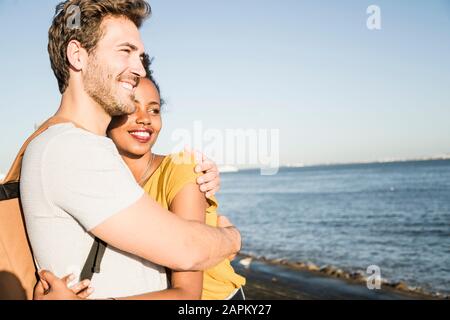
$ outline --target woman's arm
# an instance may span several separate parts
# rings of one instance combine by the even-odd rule
[[[140,295],[122,298],[117,298],[120,300],[124,299],[129,300],[195,300],[201,298],[203,283],[203,272],[199,271],[192,272],[188,271],[172,271],[171,288],[161,291],[148,293]],[[205,215],[208,204],[204,194],[200,191],[198,186],[194,183],[189,183],[182,188],[180,192],[177,193],[169,207],[170,211],[178,216],[187,220],[196,221],[205,223]]]

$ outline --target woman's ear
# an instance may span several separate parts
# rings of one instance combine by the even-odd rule
[[[67,57],[69,64],[71,68],[77,71],[81,71],[84,68],[87,61],[86,56],[87,58],[87,53],[85,49],[82,47],[80,42],[76,40],[72,40],[68,43],[67,48]]]

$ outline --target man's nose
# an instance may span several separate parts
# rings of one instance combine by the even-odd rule
[[[143,62],[141,58],[140,58],[133,60],[132,73],[135,74],[137,76],[142,78],[146,76],[146,71],[143,65]]]

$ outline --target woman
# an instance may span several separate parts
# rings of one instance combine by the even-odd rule
[[[114,142],[119,152],[137,181],[151,197],[155,199],[160,205],[183,218],[203,222],[213,226],[217,226],[217,199],[209,193],[205,194],[201,191],[206,191],[208,186],[202,185],[200,190],[196,182],[209,177],[202,177],[194,172],[195,162],[192,155],[186,153],[182,153],[165,156],[152,153],[152,148],[155,143],[162,128],[161,111],[161,102],[159,88],[153,78],[149,68],[151,63],[147,55],[143,61],[147,72],[147,78],[141,80],[135,95],[136,110],[133,114],[113,118],[108,130],[108,135]],[[235,273],[228,259],[213,268],[206,271],[188,272],[170,271],[170,285],[168,289],[129,297],[116,297],[112,299],[168,299],[175,300],[190,299],[227,299],[240,300],[245,298],[242,289],[245,279]],[[75,294],[89,283],[85,282],[74,287]],[[84,291],[79,297],[87,297],[89,293]]]

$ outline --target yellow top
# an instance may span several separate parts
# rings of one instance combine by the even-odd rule
[[[185,153],[181,152],[182,153],[166,156],[144,186],[144,190],[164,208],[169,209],[171,203],[177,194],[185,186],[190,183],[195,183],[199,175],[194,172],[195,164],[194,158],[186,155]],[[204,271],[202,298],[204,300],[222,300],[229,296],[235,289],[245,285],[245,278],[236,274],[228,259],[226,259],[212,268]],[[217,213],[218,203],[215,197],[210,198],[212,199],[207,199],[209,206],[206,213],[206,224],[213,226],[217,226]]]

